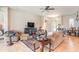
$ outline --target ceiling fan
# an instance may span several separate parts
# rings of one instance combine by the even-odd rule
[[[43,8],[39,9],[43,11],[43,12],[46,11],[50,11],[55,10],[55,8],[51,6],[45,6],[45,8]]]
[[[46,10],[54,10],[56,9],[50,6],[46,6],[45,9]]]

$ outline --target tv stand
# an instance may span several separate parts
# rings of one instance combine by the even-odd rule
[[[29,35],[33,35],[32,34],[37,32],[37,29],[33,27],[27,27],[29,28],[24,28],[24,32],[25,34],[28,33]]]

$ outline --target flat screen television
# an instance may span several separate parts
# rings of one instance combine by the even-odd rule
[[[28,22],[27,25],[27,27],[34,27],[35,23],[34,25],[34,22]]]

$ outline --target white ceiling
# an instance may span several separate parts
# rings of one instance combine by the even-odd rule
[[[52,6],[56,9],[54,10],[52,10],[47,13],[53,14],[66,15],[68,15],[76,13],[78,10],[79,12],[79,6]],[[29,12],[35,14],[40,15],[42,10],[39,9],[44,8],[46,7],[44,6],[11,6],[13,7],[9,7],[11,8],[19,10],[26,12]]]

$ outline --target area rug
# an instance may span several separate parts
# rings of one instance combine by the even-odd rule
[[[34,39],[29,39],[25,40],[21,40],[23,43],[33,51],[34,51],[34,48],[33,43]],[[35,44],[35,49],[39,48],[39,45],[37,44]]]

